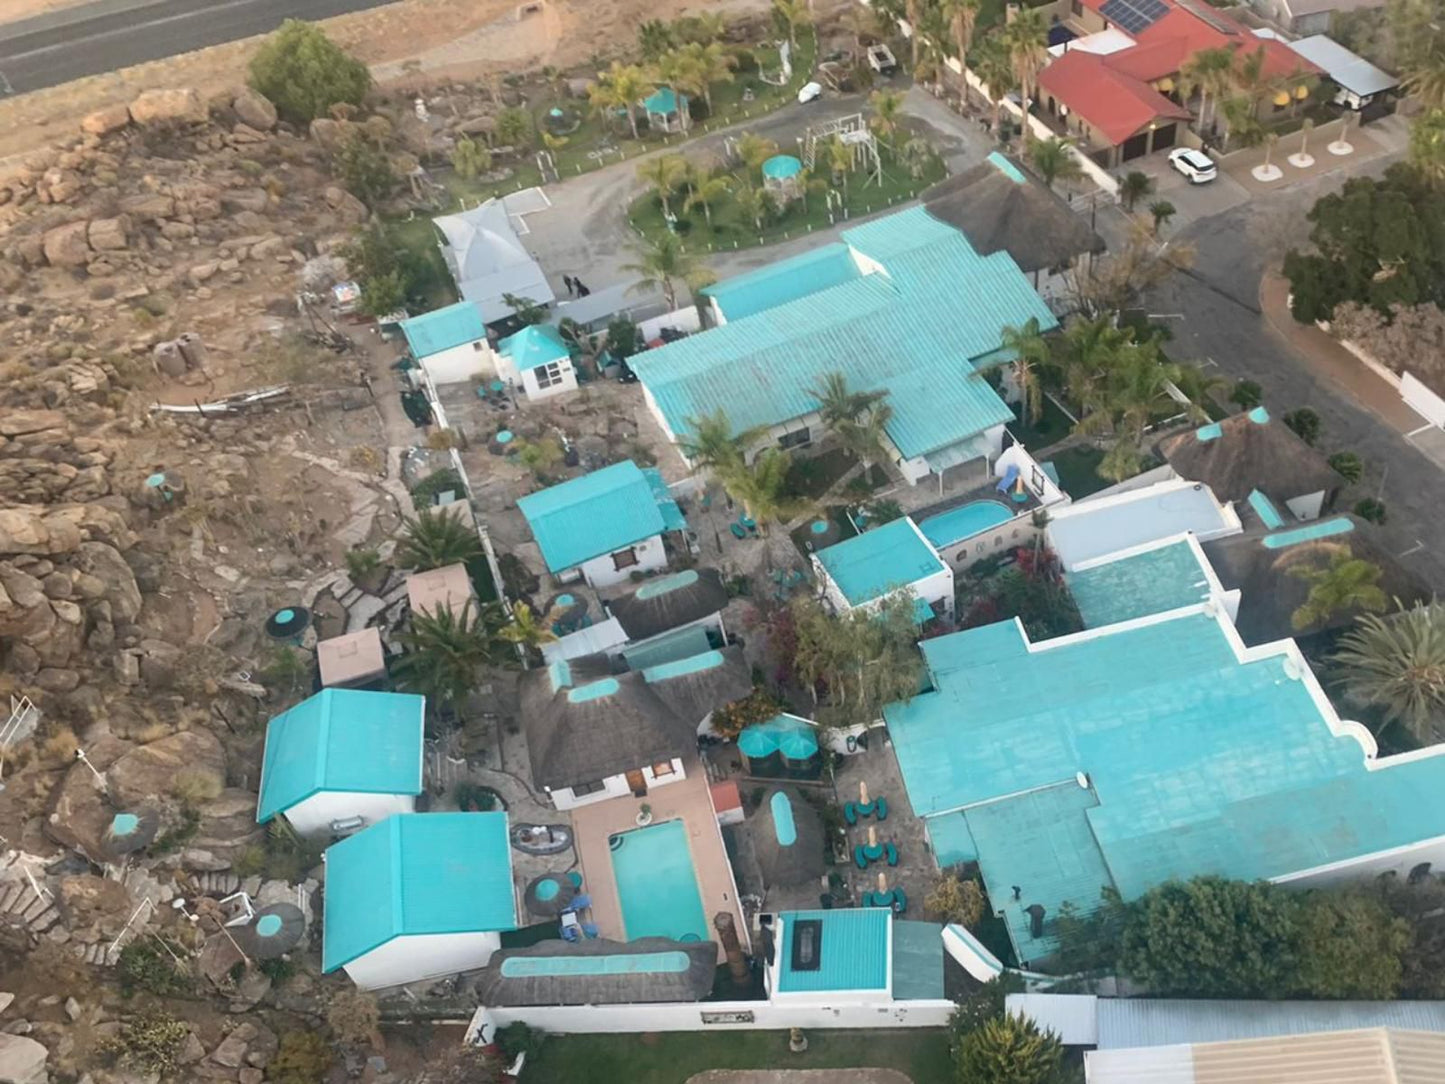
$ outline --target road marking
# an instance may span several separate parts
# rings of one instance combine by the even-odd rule
[[[7,54],[7,59],[13,61],[72,49],[77,46],[109,38],[128,36],[142,30],[213,14],[225,10],[252,5],[256,0],[228,0],[202,8],[99,32],[19,53]]]

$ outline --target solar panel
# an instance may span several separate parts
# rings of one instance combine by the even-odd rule
[[[1101,15],[1111,23],[1130,34],[1138,34],[1169,12],[1169,6],[1161,0],[1107,0],[1099,9]]]

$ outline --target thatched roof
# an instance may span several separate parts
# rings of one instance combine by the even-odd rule
[[[658,762],[695,753],[698,727],[712,710],[751,693],[750,671],[738,646],[647,669],[614,674],[605,655],[585,656],[529,672],[521,679],[521,705],[534,781],[539,786],[558,788],[596,780]]]
[[[610,601],[607,606],[632,641],[643,640],[720,612],[727,605],[728,594],[720,573],[714,569],[688,570],[653,580],[643,585],[630,595]]]
[[[1241,599],[1236,625],[1246,644],[1252,645],[1349,626],[1357,614],[1348,610],[1300,631],[1292,626],[1292,614],[1306,601],[1311,583],[1290,571],[1295,568],[1325,568],[1334,553],[1347,548],[1352,556],[1375,563],[1383,571],[1378,585],[1390,599],[1398,598],[1407,605],[1429,598],[1428,587],[1371,540],[1372,526],[1353,518],[1354,531],[1303,544],[1271,550],[1262,545],[1263,531],[1206,542],[1202,547],[1225,589],[1240,589]]]
[[[824,832],[821,819],[815,808],[792,787],[778,787],[768,793],[748,823],[752,833],[754,850],[766,887],[799,885],[818,880],[825,871]],[[785,803],[791,818],[791,832],[785,823],[781,831],[778,821],[781,803]],[[790,844],[782,844],[780,836],[793,838]]]
[[[472,978],[478,999],[484,1006],[584,1005],[699,1001],[713,989],[717,964],[717,945],[713,942],[680,942],[658,937],[623,942],[601,939],[570,943],[552,939],[524,948],[494,953],[487,968]],[[651,957],[656,969],[642,970],[598,967],[599,973],[534,974],[529,972],[546,970],[544,963],[524,969],[514,964],[514,975],[505,974],[507,961],[622,957],[635,964],[638,956]],[[686,957],[686,967],[678,971],[675,953]]]
[[[1160,449],[1170,465],[1181,477],[1208,485],[1220,500],[1243,501],[1257,488],[1279,506],[1292,499],[1324,491],[1327,506],[1343,483],[1343,478],[1330,467],[1326,459],[1280,421],[1270,419],[1262,407],[1218,422],[1215,436],[1215,426],[1206,426],[1162,439]]]
[[[926,211],[962,232],[975,250],[983,256],[1005,249],[1023,272],[1061,268],[1083,252],[1102,253],[1106,243],[1089,228],[1087,218],[1005,159],[999,164],[987,161],[937,184],[922,195]]]

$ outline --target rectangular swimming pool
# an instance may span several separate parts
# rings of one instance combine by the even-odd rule
[[[613,835],[609,840],[614,877],[618,892],[626,935],[629,940],[653,936],[665,937],[681,941],[699,941],[708,939],[708,930],[684,823],[678,819]]]

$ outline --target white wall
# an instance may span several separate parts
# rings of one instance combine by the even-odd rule
[[[1399,391],[1402,397],[1408,405],[1433,425],[1445,428],[1445,401],[1408,372],[1401,374]]]
[[[1325,491],[1321,490],[1314,493],[1300,496],[1285,501],[1286,506],[1297,519],[1306,521],[1317,519],[1322,513],[1325,495]]]
[[[1354,860],[1276,878],[1276,882],[1294,887],[1316,887],[1352,880],[1373,878],[1392,871],[1403,880],[1420,863],[1430,862],[1433,873],[1445,872],[1445,835],[1405,847],[1363,856]]]
[[[521,373],[521,384],[527,399],[533,402],[577,390],[577,380],[575,371],[570,360],[563,360],[558,363],[561,380],[543,388],[539,386],[536,369],[529,369]]]
[[[690,305],[675,311],[641,321],[638,325],[642,341],[647,342],[659,337],[662,329],[669,328],[688,333],[694,333],[701,329],[701,319],[696,306]],[[717,312],[714,304],[713,311]]]
[[[608,800],[616,797],[631,796],[631,789],[624,773],[603,778],[603,790],[577,797],[571,788],[555,788],[548,792],[556,809],[563,811]],[[682,760],[674,757],[670,762],[673,769],[672,775],[655,776],[651,765],[642,766],[641,770],[649,790],[680,781],[686,778]]]
[[[593,587],[604,587],[627,581],[633,571],[643,572],[667,568],[667,559],[661,535],[657,534],[640,542],[633,547],[636,551],[637,563],[622,569],[616,568],[611,554],[591,559],[583,563],[580,567],[582,577]],[[563,576],[568,575],[572,570],[568,570]]]
[[[356,985],[363,989],[377,989],[484,967],[501,944],[498,932],[479,932],[399,936],[345,965],[343,969]]]
[[[498,357],[491,349],[487,341],[483,339],[476,342],[462,344],[420,359],[420,363],[435,384],[440,385],[465,382],[477,377],[491,377],[498,373]]]
[[[284,811],[283,815],[299,835],[307,836],[330,836],[332,822],[357,817],[365,818],[365,826],[378,823],[393,814],[414,812],[416,796],[388,794],[327,791],[313,795]]]

